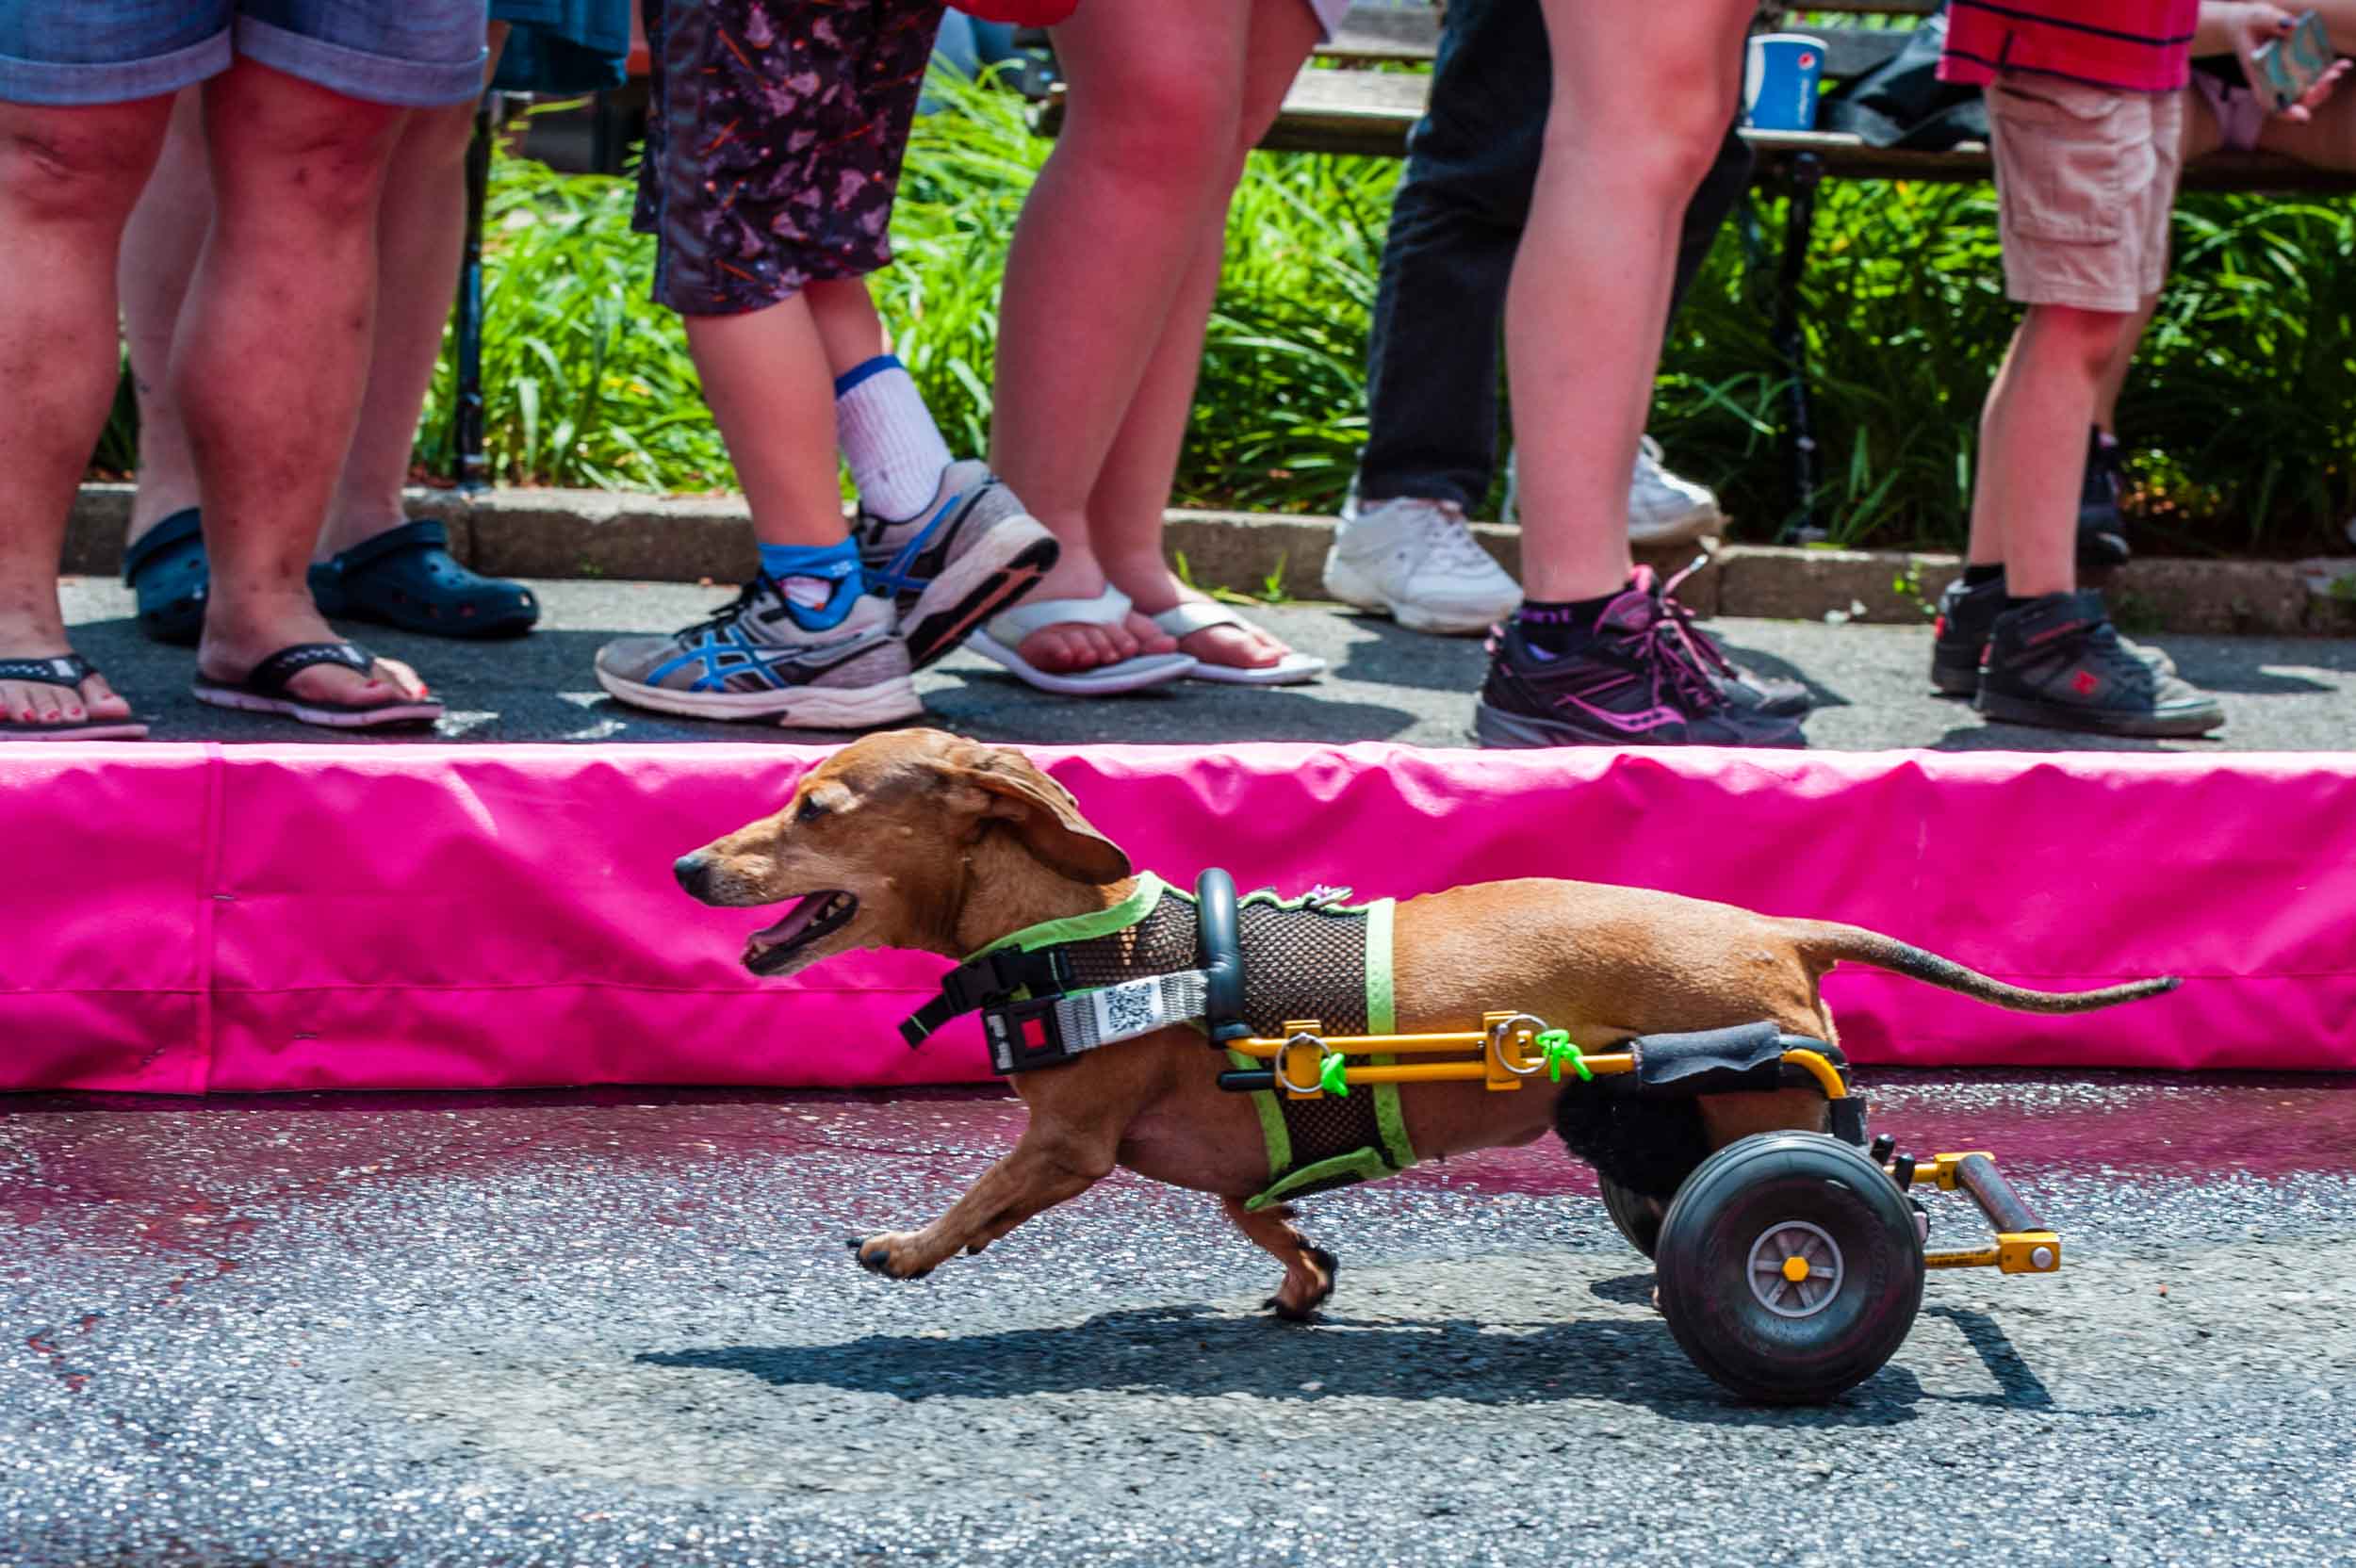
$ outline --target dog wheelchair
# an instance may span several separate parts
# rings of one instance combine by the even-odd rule
[[[1289,1170],[1246,1208],[1393,1172],[1415,1162],[1395,1097],[1415,1084],[1480,1082],[1492,1093],[1520,1093],[1541,1079],[1557,1092],[1556,1130],[1596,1167],[1605,1208],[1627,1239],[1657,1263],[1659,1304],[1677,1341],[1702,1371],[1741,1396],[1772,1403],[1823,1403],[1878,1371],[1911,1331],[1928,1269],[1991,1266],[2005,1274],[2058,1270],[2061,1241],[2016,1195],[1984,1150],[1909,1157],[1867,1131],[1865,1096],[1851,1086],[1847,1061],[1831,1042],[1781,1033],[1774,1022],[1634,1038],[1592,1054],[1528,1011],[1491,1011],[1476,1032],[1425,1034],[1331,1031],[1316,1018],[1289,1018],[1270,1036],[1250,1022],[1239,906],[1266,923],[1279,907],[1313,923],[1341,911],[1316,894],[1288,906],[1238,898],[1232,878],[1207,870],[1175,925],[1130,925],[1128,914],[1084,933],[1044,927],[971,958],[943,979],[941,995],[901,1026],[912,1049],[954,1016],[979,1009],[993,1069],[1004,1075],[1043,1070],[1177,1021],[1196,1022],[1235,1066],[1217,1077],[1222,1090],[1263,1095],[1264,1120],[1326,1101],[1339,1109],[1360,1086],[1388,1113],[1376,1147]],[[1777,1131],[1744,1137],[1710,1152],[1703,1139],[1697,1098],[1795,1088],[1822,1093],[1828,1132]],[[1964,1193],[1995,1232],[1981,1247],[1932,1250],[1919,1189]],[[1567,1126],[1572,1110],[1626,1116],[1634,1129],[1608,1157],[1582,1146]],[[1665,1152],[1652,1134],[1681,1119],[1686,1135]],[[1261,1021],[1284,1016],[1262,995]],[[1335,962],[1330,943],[1311,969]],[[1646,1191],[1668,1200],[1657,1213]]]
[[[1242,957],[1235,943],[1234,886],[1215,872],[1198,887],[1211,1040],[1267,1067],[1221,1072],[1219,1086],[1234,1092],[1272,1091],[1295,1102],[1348,1094],[1358,1086],[1481,1082],[1492,1092],[1520,1092],[1539,1078],[1568,1092],[1627,1093],[1662,1100],[1796,1087],[1819,1089],[1827,1102],[1829,1133],[1786,1131],[1749,1135],[1711,1153],[1679,1184],[1664,1216],[1605,1176],[1604,1205],[1625,1238],[1657,1263],[1660,1307],[1677,1342],[1702,1371],[1742,1397],[1782,1404],[1824,1402],[1879,1370],[1906,1339],[1920,1310],[1925,1270],[1989,1266],[2006,1274],[2056,1272],[2061,1240],[2014,1192],[1985,1150],[1906,1156],[1890,1136],[1868,1137],[1865,1095],[1851,1086],[1846,1059],[1828,1041],[1780,1033],[1773,1023],[1639,1037],[1592,1054],[1528,1012],[1489,1012],[1478,1033],[1350,1036],[1326,1034],[1316,1020],[1287,1021],[1279,1038],[1257,1036],[1241,1020]],[[1964,1193],[1995,1233],[1979,1247],[1930,1250],[1919,1189]]]

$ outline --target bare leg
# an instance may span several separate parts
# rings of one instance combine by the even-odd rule
[[[1157,341],[1090,495],[1088,508],[1091,547],[1110,579],[1146,616],[1170,609],[1190,595],[1172,573],[1163,545],[1164,521],[1193,402],[1207,324],[1216,298],[1225,250],[1226,207],[1242,174],[1245,157],[1273,120],[1318,35],[1315,16],[1300,0],[1262,0],[1252,8],[1240,124],[1215,213],[1206,218]],[[1270,666],[1290,649],[1262,630],[1218,626],[1182,639],[1183,650],[1207,662],[1238,666]]]
[[[209,226],[212,209],[211,181],[204,137],[201,89],[190,88],[175,97],[163,151],[123,233],[119,270],[124,332],[139,414],[139,467],[126,544],[135,542],[164,517],[198,504],[198,485],[193,459],[177,401],[167,394],[171,352],[181,306]]]
[[[996,376],[992,466],[1059,541],[1062,555],[1037,590],[1038,598],[1094,597],[1107,582],[1090,542],[1088,507],[1106,459],[1199,253],[1203,229],[1222,207],[1238,128],[1251,0],[1206,0],[1199,5],[1085,5],[1055,33],[1059,57],[1071,82],[1070,112],[1063,134],[1025,204],[1008,258]],[[1175,645],[1140,615],[1122,628],[1049,627],[1025,641],[1023,657],[1044,670],[1082,670]]]
[[[826,349],[808,297],[797,295],[760,310],[735,315],[689,315],[682,318],[704,393],[726,442],[751,511],[755,534],[762,544],[822,547],[839,544],[848,537],[839,485],[831,375]]]
[[[211,581],[198,667],[214,679],[236,680],[286,645],[336,640],[312,601],[305,573],[352,432],[368,372],[375,287],[374,220],[384,167],[406,111],[350,99],[244,58],[205,87],[205,125],[216,195],[216,218],[186,302],[172,359],[172,388],[183,410],[200,475]],[[423,683],[404,664],[380,660],[373,674],[319,664],[295,675],[289,693],[317,700],[361,704],[424,695]]]
[[[1296,1212],[1287,1204],[1254,1212],[1247,1210],[1240,1199],[1221,1198],[1222,1208],[1228,1218],[1254,1244],[1277,1258],[1285,1271],[1276,1293],[1263,1304],[1287,1320],[1301,1321],[1311,1318],[1316,1309],[1331,1297],[1338,1272],[1338,1262],[1333,1254],[1311,1245],[1291,1223]]]
[[[352,440],[315,553],[321,561],[407,522],[402,494],[408,480],[419,416],[431,387],[461,265],[466,215],[464,164],[472,135],[477,105],[470,102],[412,111],[389,159],[377,215],[376,255],[378,297],[367,386]],[[485,80],[496,66],[508,26],[492,24]]]
[[[1716,155],[1733,100],[1742,31],[1752,8],[1744,0],[1695,0],[1670,6],[1648,0],[1543,0],[1555,81],[1538,181],[1507,298],[1508,368],[1521,446],[1519,465],[1525,591],[1534,600],[1590,600],[1618,591],[1632,574],[1626,525],[1627,493],[1661,351],[1683,208]]]
[[[2075,590],[2075,519],[2084,480],[2083,447],[2070,446],[2076,461],[2054,462],[2053,432],[2085,431],[2092,421],[2100,381],[2112,357],[2130,354],[2139,318],[2133,313],[2093,312],[2051,305],[2029,306],[1988,397],[1982,422],[1980,459],[1972,500],[1973,561],[1991,540],[2000,543],[2010,595],[2021,598]]]
[[[887,337],[865,277],[810,283],[803,291],[822,346],[826,368],[837,377],[889,351]]]
[[[2143,302],[2122,350],[2106,364],[2098,385],[2094,425],[2116,436],[2118,401],[2133,363],[2135,346],[2140,343],[2158,302],[2156,295]],[[2221,132],[2206,101],[2199,91],[2187,89],[2181,93],[2184,103],[2179,167],[2217,151],[2222,144]],[[2337,135],[2349,140],[2350,162],[2327,167],[2356,168],[2356,104],[2346,104],[2336,95],[2315,113],[2315,123],[2294,125],[2287,122],[2269,122],[2268,134],[2276,127],[2311,135],[2324,129],[2328,117],[2338,120]],[[2272,145],[2265,134],[2260,142],[2269,150],[2288,151]],[[1976,553],[1971,558],[1976,563],[1982,558]]]
[[[962,1250],[977,1250],[1028,1218],[1088,1189],[1114,1168],[1118,1127],[1103,1137],[1090,1136],[1086,1130],[1049,1132],[1035,1119],[1013,1151],[994,1166],[938,1220],[915,1233],[888,1233],[851,1243],[863,1268],[901,1280],[920,1277]]]
[[[52,108],[0,103],[0,297],[8,302],[0,316],[0,657],[54,658],[70,651],[57,590],[57,564],[73,501],[118,384],[115,258],[126,220],[163,141],[170,110],[168,97],[99,107]],[[94,676],[79,691],[0,681],[0,737],[8,722],[59,723],[81,717],[127,718],[129,707]]]

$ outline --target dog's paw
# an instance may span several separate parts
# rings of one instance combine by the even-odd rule
[[[846,1241],[861,1267],[872,1273],[892,1279],[913,1280],[924,1278],[931,1270],[908,1268],[902,1260],[903,1250],[913,1238],[903,1233],[887,1233],[868,1238],[849,1237]]]
[[[1303,1248],[1301,1255],[1308,1267],[1305,1271],[1314,1282],[1297,1291],[1295,1274],[1289,1270],[1277,1294],[1268,1298],[1262,1305],[1287,1322],[1306,1322],[1314,1319],[1317,1309],[1332,1297],[1338,1273],[1338,1259],[1327,1250],[1312,1246]]]

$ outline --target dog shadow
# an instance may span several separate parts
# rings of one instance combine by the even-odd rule
[[[1897,1426],[1916,1419],[1927,1395],[1912,1373],[1891,1364],[1827,1407],[1772,1407],[1740,1403],[1695,1369],[1658,1317],[1512,1323],[1448,1317],[1373,1320],[1329,1316],[1307,1328],[1194,1305],[1105,1312],[1073,1326],[992,1331],[943,1339],[880,1333],[826,1346],[723,1346],[641,1353],[643,1364],[751,1376],[778,1388],[825,1387],[917,1401],[944,1396],[989,1399],[1120,1391],[1195,1397],[1235,1394],[1303,1404],[1343,1397],[1456,1400],[1502,1407],[1592,1399],[1642,1407],[1684,1424],[1805,1429]],[[1979,1402],[2051,1410],[2051,1399],[2014,1355],[2000,1393]],[[1593,1289],[1609,1300],[1649,1302],[1651,1275],[1602,1282]]]

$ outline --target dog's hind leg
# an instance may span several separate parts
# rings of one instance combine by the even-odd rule
[[[1044,1133],[1035,1120],[1017,1145],[936,1221],[914,1233],[889,1233],[849,1242],[862,1267],[899,1280],[919,1278],[961,1250],[976,1251],[1028,1218],[1084,1191],[1114,1168],[1117,1137],[1104,1139],[1103,1147],[1064,1135]]]
[[[1291,1223],[1296,1212],[1287,1204],[1253,1212],[1246,1208],[1242,1200],[1224,1198],[1220,1200],[1227,1217],[1250,1240],[1281,1261],[1285,1272],[1276,1293],[1264,1303],[1284,1320],[1304,1321],[1333,1294],[1339,1262],[1331,1252],[1310,1244]]]

